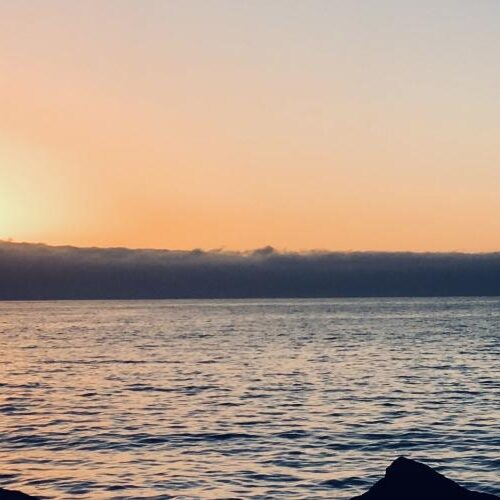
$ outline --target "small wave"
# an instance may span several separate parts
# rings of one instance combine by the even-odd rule
[[[281,432],[274,435],[275,437],[285,439],[289,439],[294,440],[307,438],[310,434],[306,431],[302,430],[290,430],[292,431]]]
[[[322,482],[321,485],[329,488],[336,489],[350,489],[354,487],[361,487],[371,483],[365,479],[361,479],[357,477],[349,477],[342,479],[330,479]]]

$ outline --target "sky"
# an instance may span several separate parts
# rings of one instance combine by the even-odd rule
[[[500,250],[500,3],[496,0],[363,0],[348,2],[341,0],[85,0],[0,0],[0,239],[84,246],[243,250],[269,245],[284,250],[466,251],[482,252]]]

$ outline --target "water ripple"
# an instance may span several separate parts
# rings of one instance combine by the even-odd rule
[[[379,299],[335,300],[63,302],[0,303],[0,341],[2,372],[0,387],[0,485],[56,499],[136,499],[249,498],[346,499],[366,489],[397,455],[404,454],[423,460],[464,485],[482,491],[499,494],[500,406],[500,300],[496,299]]]

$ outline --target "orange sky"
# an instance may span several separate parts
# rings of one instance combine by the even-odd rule
[[[171,248],[210,248],[247,249],[269,244],[281,249],[432,250],[490,251],[500,249],[500,18],[498,2],[454,0],[412,2],[382,0],[375,2],[257,0],[248,2],[230,0],[180,1],[89,0],[85,2],[0,0],[0,238],[61,244]]]

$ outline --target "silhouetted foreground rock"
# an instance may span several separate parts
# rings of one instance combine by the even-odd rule
[[[380,480],[367,492],[350,500],[500,500],[497,496],[489,494],[472,492],[468,490],[423,464],[400,456],[386,470],[385,477]]]
[[[21,492],[13,490],[9,490],[1,488],[0,489],[0,500],[38,500],[38,498],[33,496],[31,496]]]

